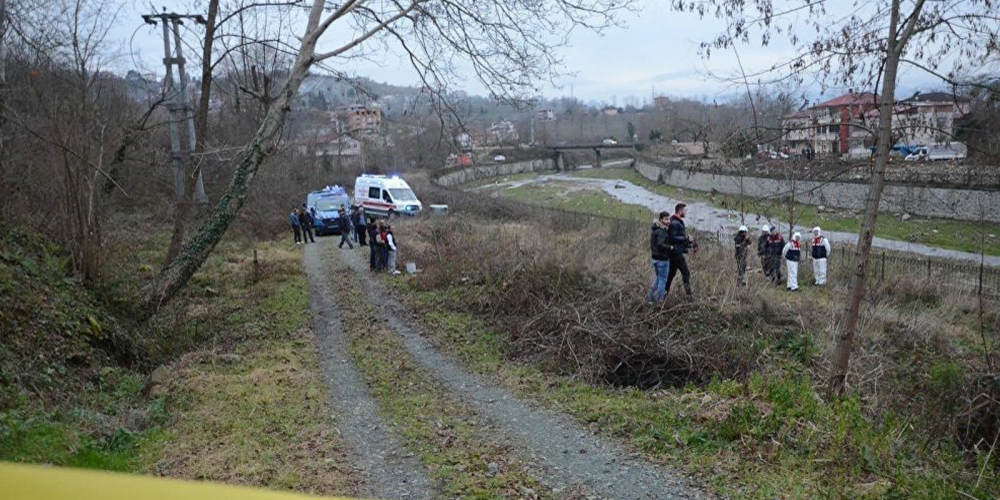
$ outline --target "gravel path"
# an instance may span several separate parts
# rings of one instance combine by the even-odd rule
[[[330,390],[332,403],[337,412],[335,423],[341,437],[351,450],[354,462],[362,471],[363,482],[361,494],[368,497],[387,499],[428,499],[433,497],[433,489],[422,465],[417,459],[407,454],[378,415],[375,403],[369,396],[365,385],[351,363],[337,310],[328,285],[329,274],[322,259],[322,248],[333,244],[333,239],[318,239],[317,244],[305,245],[304,264],[309,280],[311,309],[313,314],[315,335],[319,346],[322,375]]]
[[[594,435],[565,416],[528,406],[505,391],[484,383],[439,352],[406,321],[406,312],[368,272],[367,251],[340,253],[354,273],[358,274],[367,294],[381,309],[390,326],[404,339],[409,354],[425,369],[439,378],[445,388],[469,404],[486,420],[522,448],[526,459],[540,472],[540,479],[555,491],[581,486],[595,498],[618,499],[685,499],[710,497],[696,489],[680,474],[658,466],[628,451],[621,445]]]
[[[532,178],[487,185],[482,188],[494,188],[501,186],[512,188],[550,181],[572,182],[580,185],[595,187],[624,203],[640,205],[648,208],[653,212],[672,209],[680,200],[661,195],[627,181],[620,180],[579,177],[565,174],[551,174]],[[713,232],[721,229],[727,243],[740,223],[738,211],[718,208],[704,202],[686,201],[688,205],[688,224],[695,229]],[[874,237],[872,247],[895,251],[911,253],[926,256],[974,262],[979,263],[980,254],[947,249],[903,241]],[[825,235],[834,243],[845,243],[857,244],[858,233],[824,231]],[[752,233],[756,235],[760,225],[766,221],[759,215],[748,213],[747,218]],[[985,265],[993,267],[1000,267],[1000,256],[985,256]],[[796,226],[796,230],[801,232],[804,238],[808,238],[811,227]],[[780,221],[772,219],[770,223],[784,224]]]

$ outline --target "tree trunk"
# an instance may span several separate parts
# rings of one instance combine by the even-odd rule
[[[891,144],[892,130],[892,116],[897,73],[900,56],[905,40],[898,40],[899,0],[894,0],[892,6],[887,47],[887,56],[883,73],[882,94],[879,101],[879,124],[876,162],[866,202],[865,213],[855,254],[855,271],[851,280],[849,296],[845,309],[843,326],[837,338],[833,362],[833,373],[828,384],[828,395],[841,394],[844,389],[848,371],[854,336],[859,320],[861,304],[864,298],[871,245],[876,225]]]
[[[220,199],[213,211],[194,236],[185,244],[179,254],[166,265],[160,274],[144,291],[142,304],[145,312],[150,314],[171,300],[203,263],[220,241],[242,207],[257,172],[276,146],[292,101],[314,61],[315,48],[320,32],[316,28],[324,2],[317,0],[314,5],[309,28],[303,39],[301,48],[282,90],[268,106],[263,121],[242,158],[225,193]]]

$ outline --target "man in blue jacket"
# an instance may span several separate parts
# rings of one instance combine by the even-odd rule
[[[688,296],[692,295],[690,280],[690,272],[686,262],[685,255],[691,247],[697,249],[694,239],[687,236],[684,220],[686,213],[686,204],[680,203],[675,206],[675,212],[670,218],[667,231],[669,244],[671,245],[669,272],[666,285],[666,290],[668,294],[677,271],[681,271],[684,287]]]

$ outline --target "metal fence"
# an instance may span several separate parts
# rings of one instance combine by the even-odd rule
[[[477,213],[483,216],[505,220],[520,220],[540,222],[545,227],[568,230],[587,230],[625,245],[644,249],[648,244],[651,221],[618,218],[560,209],[514,201],[500,197],[488,198],[459,190],[433,186],[435,197],[449,204],[455,212]],[[916,256],[909,254],[873,249],[870,257],[867,278],[873,290],[883,285],[901,281],[917,285],[926,290],[977,297],[980,293],[987,299],[1000,300],[1000,269],[960,261]],[[829,259],[828,277],[831,282],[848,283],[855,271],[855,246],[850,244],[834,244]],[[700,245],[718,245],[723,255],[736,259],[731,249],[733,235],[717,232],[689,231],[697,237]],[[799,283],[808,283],[812,278],[812,270],[807,258],[804,266],[800,266]]]

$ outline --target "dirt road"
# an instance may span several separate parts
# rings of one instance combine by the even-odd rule
[[[433,497],[433,490],[423,465],[403,450],[386,424],[379,418],[374,401],[370,398],[367,388],[351,363],[336,306],[330,292],[324,264],[320,257],[320,244],[334,244],[331,239],[319,239],[317,244],[306,245],[304,255],[304,266],[309,278],[311,307],[324,381],[329,387],[332,404],[341,418],[333,422],[343,440],[351,449],[353,462],[361,470],[363,481],[361,492],[366,496],[385,499],[428,499]]]
[[[366,248],[352,251],[335,252],[358,277],[367,298],[377,306],[394,332],[403,339],[409,355],[426,371],[433,374],[447,391],[475,409],[478,414],[515,446],[519,459],[529,464],[543,483],[554,492],[582,488],[588,498],[626,499],[659,499],[708,498],[705,494],[690,485],[689,481],[677,472],[661,467],[631,453],[620,444],[597,436],[565,416],[527,404],[501,389],[481,380],[435,349],[407,320],[408,314],[368,269]],[[332,240],[324,239],[306,249],[307,272],[315,290],[323,291],[318,283],[327,278],[322,261],[317,258],[322,245],[333,245]],[[336,311],[335,303],[328,295],[321,293],[313,298],[317,323],[330,322],[329,312]],[[357,376],[344,380],[332,366],[330,380],[336,405],[343,406],[336,385],[355,386]],[[322,351],[324,356],[339,356],[325,361],[349,372],[331,339],[322,341],[331,345]],[[407,478],[406,464],[399,464],[395,478]],[[365,432],[356,426],[346,426],[343,432]],[[337,328],[328,328],[328,333],[335,336]]]

